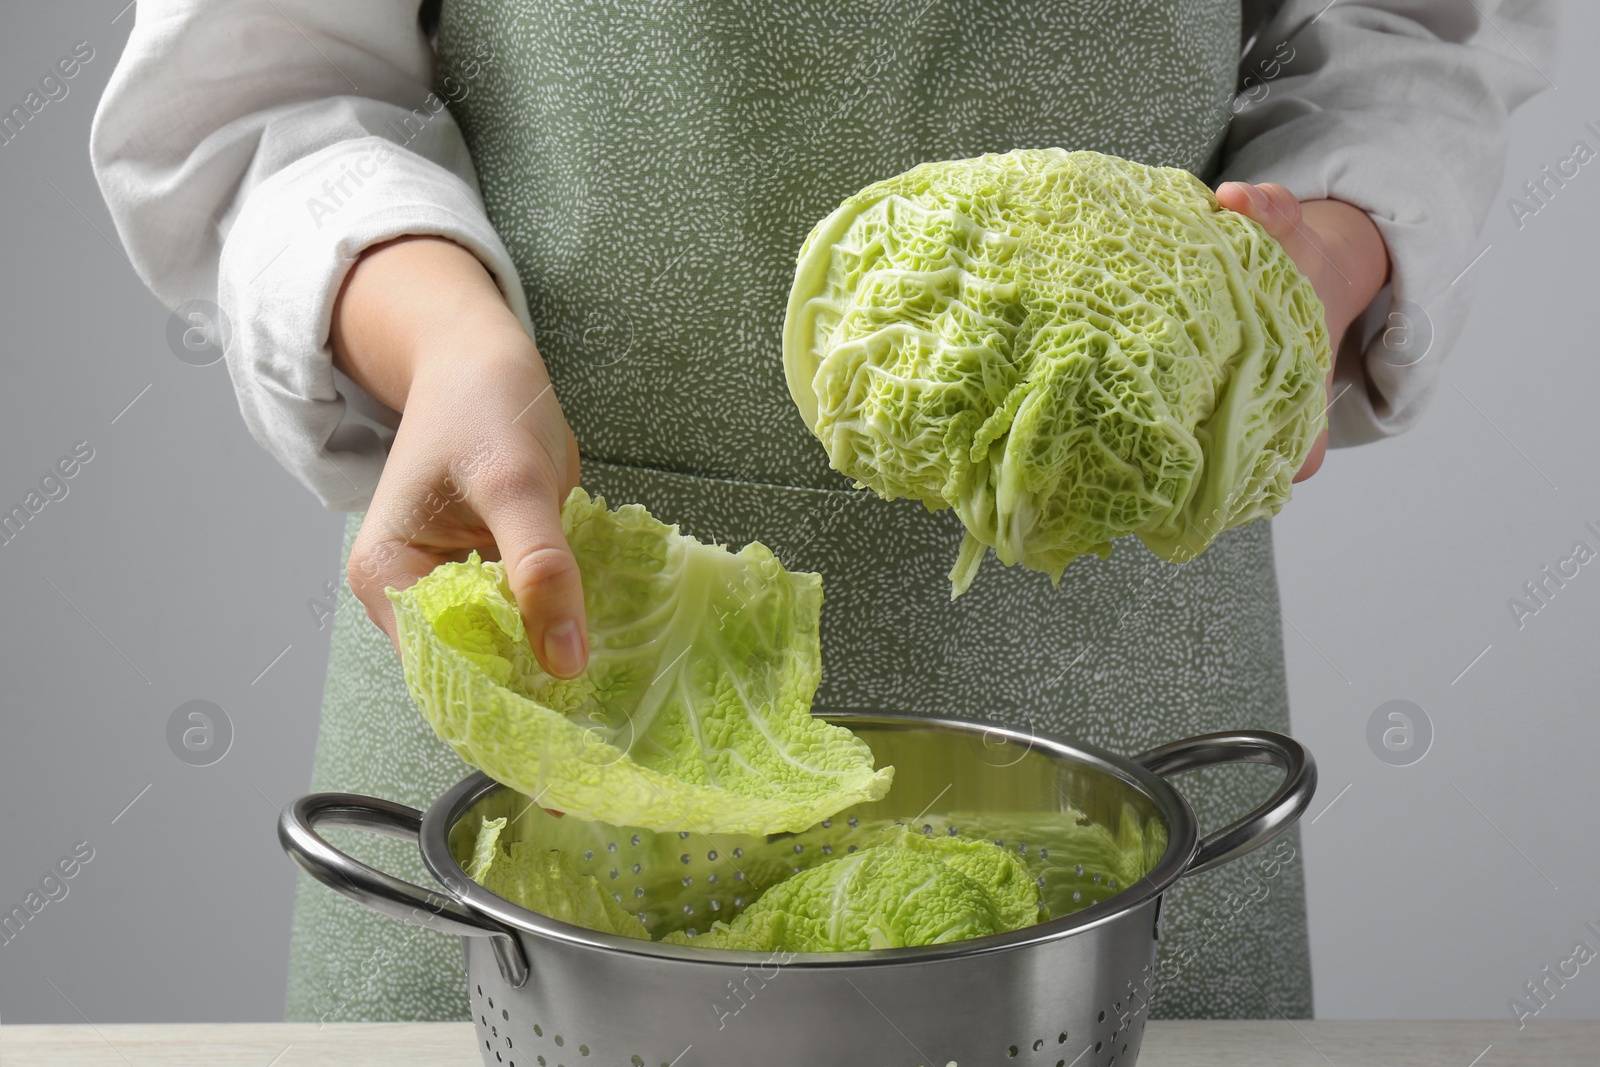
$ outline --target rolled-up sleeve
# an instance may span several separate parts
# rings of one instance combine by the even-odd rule
[[[1474,261],[1485,248],[1479,233],[1503,177],[1510,111],[1552,82],[1557,18],[1553,0],[1393,0],[1363,3],[1321,0],[1286,0],[1260,27],[1241,61],[1241,98],[1227,138],[1219,181],[1277,182],[1303,200],[1335,197],[1369,213],[1389,247],[1390,281],[1348,336],[1340,357],[1329,418],[1331,445],[1354,445],[1403,431],[1416,421],[1434,390],[1443,357],[1461,333],[1470,306]]]
[[[146,284],[171,309],[196,301],[215,302],[226,338],[225,360],[245,422],[254,437],[329,508],[351,512],[368,506],[400,417],[333,367],[329,335],[334,302],[347,273],[363,249],[404,234],[433,234],[453,239],[479,256],[530,333],[527,310],[512,259],[486,217],[469,154],[446,105],[470,92],[489,54],[435,77],[434,55],[418,23],[418,0],[141,0],[129,43],[98,108],[91,135],[91,158],[100,187],[131,259]]]

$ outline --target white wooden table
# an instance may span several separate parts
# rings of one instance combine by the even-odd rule
[[[1531,1022],[1520,1033],[1514,1022],[1312,1021],[1154,1021],[1149,1024],[1139,1067],[1600,1067],[1600,1022]],[[384,1067],[479,1067],[477,1043],[470,1023],[342,1023],[325,1025],[252,1023],[196,1025],[0,1026],[0,1064],[4,1067]]]

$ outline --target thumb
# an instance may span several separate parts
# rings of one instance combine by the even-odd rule
[[[1281,244],[1287,246],[1298,236],[1302,217],[1301,203],[1287,187],[1272,182],[1258,185],[1237,181],[1225,183],[1217,188],[1216,196],[1221,205],[1253,219]]]
[[[543,668],[555,677],[574,678],[586,668],[588,656],[586,618],[579,567],[564,535],[559,501],[553,488],[531,475],[512,484],[491,484],[472,505],[492,534],[522,616],[532,650]]]

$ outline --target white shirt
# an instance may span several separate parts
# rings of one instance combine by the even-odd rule
[[[473,251],[487,266],[525,327],[533,334],[515,265],[487,218],[465,141],[433,87],[433,52],[418,23],[417,0],[140,0],[131,37],[96,114],[90,141],[93,169],[130,257],[143,280],[170,308],[194,300],[214,301],[230,329],[225,361],[252,436],[333,510],[367,508],[400,418],[333,367],[329,339],[332,308],[344,277],[364,248],[403,234],[445,235]],[[1286,0],[1260,27],[1241,62],[1241,95],[1224,150],[1222,180],[1281,183],[1302,199],[1337,197],[1370,213],[1389,248],[1391,281],[1352,333],[1361,358],[1341,358],[1330,415],[1330,442],[1347,446],[1402,431],[1418,419],[1434,387],[1443,355],[1459,334],[1470,302],[1471,276],[1455,281],[1481,249],[1477,235],[1502,177],[1508,112],[1546,85],[1555,50],[1554,0]],[[1245,0],[1246,16],[1273,3]]]

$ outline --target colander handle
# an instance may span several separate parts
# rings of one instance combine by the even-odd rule
[[[279,840],[286,853],[316,880],[358,903],[397,920],[447,934],[489,938],[503,977],[512,987],[519,987],[528,979],[528,965],[515,934],[492,919],[468,909],[452,897],[413,884],[373,868],[328,843],[316,830],[320,826],[365,830],[416,843],[422,827],[422,813],[412,808],[379,798],[332,792],[304,795],[283,812],[279,822]]]
[[[1263,846],[1283,835],[1307,809],[1315,791],[1317,776],[1314,760],[1305,748],[1289,736],[1267,731],[1237,731],[1207,734],[1162,745],[1133,757],[1134,761],[1154,773],[1166,777],[1192,770],[1230,763],[1260,763],[1276,765],[1285,771],[1285,778],[1271,797],[1243,818],[1203,838],[1184,874],[1189,875],[1210,870]]]

